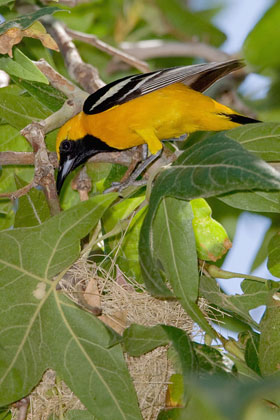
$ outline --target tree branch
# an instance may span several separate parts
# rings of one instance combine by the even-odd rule
[[[89,159],[88,162],[95,163],[110,163],[123,165],[128,167],[134,155],[134,149],[130,149],[125,151],[115,152],[108,153],[110,152],[99,153]],[[0,165],[35,165],[35,156],[33,152],[16,152],[9,151],[5,152],[0,152]],[[58,165],[57,157],[55,152],[48,152],[49,159],[51,164],[56,168]]]
[[[150,71],[149,65],[145,62],[135,57],[132,49],[130,54],[128,53],[116,48],[109,45],[103,41],[99,40],[95,35],[86,34],[81,32],[70,29],[65,26],[65,30],[72,38],[89,44],[104,52],[105,52],[114,57],[118,58],[122,61],[130,65],[131,66],[136,68],[142,72],[146,72]]]
[[[33,181],[34,185],[38,185],[42,186],[44,192],[50,209],[51,214],[54,215],[60,212],[60,207],[56,189],[56,185],[54,175],[54,168],[49,159],[44,139],[44,126],[40,123],[32,123],[23,129],[21,132],[31,144],[33,148],[35,155],[35,173]]]
[[[33,165],[34,163],[34,153],[32,152],[18,152],[9,151],[5,152],[0,152],[0,165]]]
[[[28,193],[35,185],[34,180],[32,182],[22,188],[18,190],[13,192],[1,193],[0,194],[0,198],[9,198],[12,200],[14,200]]]
[[[64,104],[59,110],[48,117],[44,120],[40,122],[41,125],[44,129],[45,134],[61,126],[72,117],[81,111],[84,101],[88,97],[88,93],[85,92],[55,71],[45,60],[41,59],[41,60],[33,62],[48,79],[52,86],[64,93],[68,98],[68,99]]]
[[[42,20],[48,31],[56,41],[62,54],[64,58],[64,61],[70,76],[75,80],[81,85],[83,89],[90,93],[94,92],[105,84],[100,78],[97,69],[91,65],[83,62],[79,53],[73,42],[71,37],[66,32],[63,25],[59,22],[48,16],[42,19]]]
[[[203,43],[197,42],[174,42],[170,41],[168,42],[160,40],[146,40],[134,43],[124,42],[121,45],[122,49],[129,54],[132,54],[139,59],[146,60],[151,58],[166,57],[177,57],[181,56],[186,57],[193,57],[202,58],[208,61],[222,61],[227,60],[232,57],[222,51]]]

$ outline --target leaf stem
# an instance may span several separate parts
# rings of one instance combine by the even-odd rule
[[[266,284],[268,280],[264,278],[252,275],[240,273],[233,272],[224,270],[214,265],[210,264],[205,264],[204,267],[207,271],[212,277],[225,279],[240,278],[252,280],[265,284]]]

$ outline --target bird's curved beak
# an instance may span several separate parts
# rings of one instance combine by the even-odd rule
[[[57,193],[59,194],[63,185],[64,182],[68,174],[78,166],[80,164],[76,164],[76,160],[78,160],[74,157],[72,158],[67,158],[64,162],[60,164],[58,171],[57,179],[56,183]]]

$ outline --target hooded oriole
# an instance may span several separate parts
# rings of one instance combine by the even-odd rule
[[[185,134],[201,130],[216,131],[231,129],[241,124],[253,123],[258,121],[241,115],[231,109],[200,93],[209,87],[217,80],[234,70],[241,68],[244,64],[238,60],[231,60],[226,62],[202,64],[164,69],[144,74],[130,76],[113,82],[103,87],[88,97],[85,102],[82,111],[62,126],[58,133],[56,147],[59,163],[57,182],[58,193],[68,173],[85,162],[93,155],[100,152],[121,150],[147,143],[150,153],[155,154],[162,148],[161,140],[179,137]]]

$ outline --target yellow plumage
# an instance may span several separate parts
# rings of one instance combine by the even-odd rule
[[[241,125],[233,122],[223,114],[237,114],[233,110],[198,92],[193,90],[181,83],[176,83],[112,108],[101,113],[90,115],[81,112],[62,127],[58,135],[57,144],[57,153],[60,141],[67,138],[73,140],[79,139],[88,134],[95,136],[110,146],[121,150],[147,143],[152,154],[160,150],[162,146],[160,140],[177,137],[183,134],[202,130],[211,131],[227,130]]]
[[[128,149],[146,143],[152,155],[162,150],[162,140],[173,139],[197,131],[214,131],[227,130],[243,124],[258,122],[242,115],[206,96],[201,93],[217,80],[229,73],[242,67],[243,63],[238,60],[230,60],[222,63],[211,63],[165,69],[141,75],[130,76],[111,83],[98,90],[87,98],[83,107],[83,111],[68,121],[60,130],[57,137],[56,149],[59,161],[59,168],[57,180],[57,190],[61,189],[63,182],[69,172],[85,162],[96,153]]]

